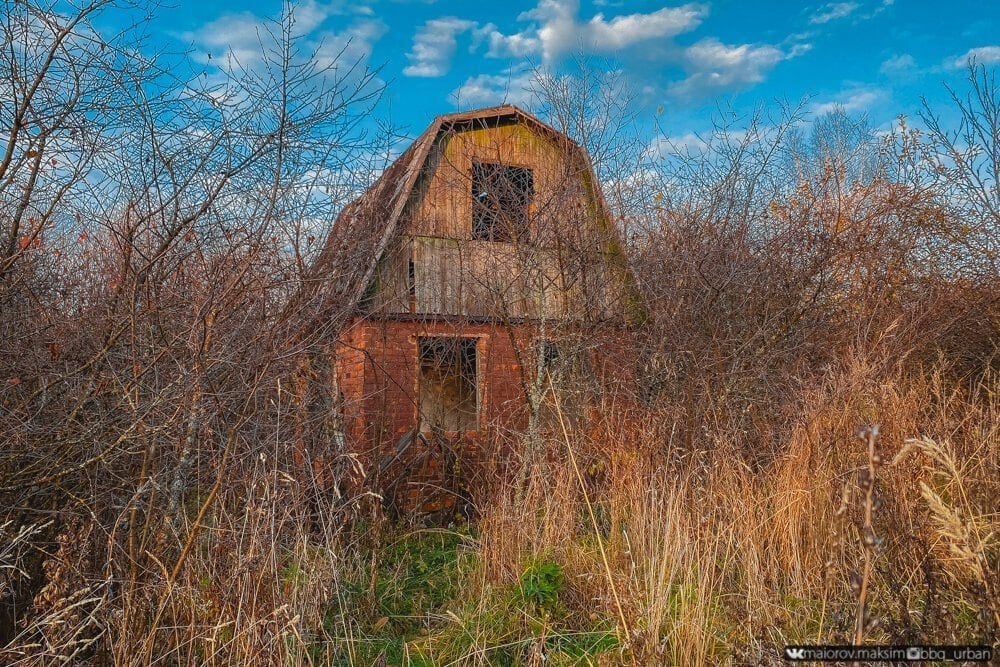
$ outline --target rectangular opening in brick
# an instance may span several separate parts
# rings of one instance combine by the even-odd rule
[[[537,369],[541,374],[542,401],[540,407],[540,421],[543,427],[557,432],[563,427],[574,429],[582,417],[587,394],[587,378],[593,374],[587,370],[585,357],[568,342],[558,342],[546,339],[535,340]]]
[[[473,164],[472,174],[473,216],[472,224],[474,240],[502,242],[524,241],[528,235],[529,221],[529,210],[534,191],[533,173],[531,169],[500,164],[478,162]]]
[[[423,428],[436,427],[445,431],[478,431],[479,424],[478,403],[478,372],[477,339],[465,337],[420,337],[418,341],[419,369],[419,407]]]

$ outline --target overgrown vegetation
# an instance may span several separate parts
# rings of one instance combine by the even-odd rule
[[[553,124],[595,147],[593,154],[626,243],[648,319],[635,327],[613,374],[572,430],[547,433],[541,455],[510,461],[514,483],[473,490],[477,521],[388,521],[358,462],[331,435],[329,416],[307,399],[327,379],[303,376],[300,360],[314,353],[345,314],[305,300],[322,229],[378,140],[360,135],[359,122],[378,96],[370,72],[321,67],[296,48],[290,18],[276,25],[261,69],[236,68],[209,85],[133,57],[131,41],[100,38],[89,17],[112,5],[97,2],[68,17],[36,3],[7,2],[3,27],[5,78],[13,80],[13,99],[0,98],[0,126],[8,136],[0,162],[0,625],[3,664],[252,665],[781,664],[780,648],[788,643],[992,643],[1000,630],[1000,172],[1000,95],[994,71],[976,67],[955,99],[958,125],[951,127],[933,110],[881,137],[842,113],[809,122],[795,109],[719,127],[698,150],[629,151],[627,105],[615,94],[592,96],[562,80],[545,79],[539,91]],[[581,133],[589,118],[617,114],[620,137]],[[360,258],[347,258],[322,279],[333,285]],[[585,101],[611,104],[602,116]],[[324,454],[336,473],[314,464]]]

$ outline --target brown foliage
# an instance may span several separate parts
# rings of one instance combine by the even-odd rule
[[[9,137],[0,160],[0,329],[0,532],[0,650],[6,663],[37,664],[70,659],[145,665],[160,659],[207,664],[308,664],[317,645],[328,655],[356,657],[352,606],[342,579],[358,544],[378,540],[381,518],[358,485],[330,494],[328,480],[361,473],[338,444],[329,369],[310,358],[352,307],[328,298],[356,260],[342,256],[321,279],[332,289],[310,289],[311,238],[338,203],[320,195],[317,173],[349,172],[359,149],[355,127],[375,96],[371,73],[320,68],[294,51],[289,16],[273,27],[283,49],[267,50],[266,72],[236,68],[219,88],[208,89],[132,59],[128,42],[96,42],[90,16],[113,6],[98,1],[67,18],[30,2],[4,6],[5,74],[19,77],[18,98],[1,109]],[[757,118],[739,135],[721,126],[703,154],[673,156],[636,178],[619,172],[614,197],[647,313],[615,392],[605,388],[574,432],[546,439],[547,475],[527,466],[521,487],[479,498],[481,577],[468,596],[515,581],[527,555],[554,552],[568,569],[570,614],[607,613],[640,662],[763,661],[785,640],[846,638],[856,605],[847,583],[860,558],[850,523],[836,520],[839,491],[865,458],[852,437],[859,423],[880,422],[886,455],[895,455],[909,437],[924,436],[919,463],[905,458],[885,476],[884,526],[892,567],[873,565],[871,601],[886,639],[981,640],[995,635],[998,484],[997,342],[1000,338],[996,188],[929,114],[927,137],[904,128],[880,141],[868,136],[857,151],[802,150],[793,140],[796,112],[766,126]],[[972,71],[973,102],[957,99],[969,132],[1000,108],[991,73]],[[23,53],[7,49],[24,30],[38,37]],[[130,80],[160,91],[137,103]],[[994,618],[960,619],[972,606],[992,610]],[[313,92],[291,104],[289,90]]]

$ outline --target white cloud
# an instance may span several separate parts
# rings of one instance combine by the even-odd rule
[[[615,17],[609,21],[605,21],[603,15],[598,14],[587,23],[583,32],[586,43],[598,50],[616,50],[644,40],[674,35],[691,30],[699,24],[706,11],[701,5],[686,5],[679,8],[666,8],[647,14],[634,14]]]
[[[370,56],[373,44],[378,41],[388,28],[380,19],[359,18],[342,31],[323,30],[323,26],[331,16],[345,13],[345,9],[336,3],[320,4],[314,0],[308,0],[294,6],[292,36],[304,38],[305,49],[316,51],[318,57],[331,63],[337,59],[352,63],[365,60]],[[273,44],[276,32],[274,22],[245,11],[223,15],[193,31],[183,33],[178,37],[193,44],[204,53],[195,56],[205,63],[224,64],[231,60],[248,69],[253,69],[262,64],[267,46]],[[363,5],[351,6],[351,13],[368,17],[371,13],[371,9]]]
[[[341,9],[332,4],[321,5],[314,0],[309,0],[296,4],[293,9],[294,29],[297,34],[308,34],[319,28],[331,15],[343,13]],[[360,12],[370,14],[370,8],[365,7]]]
[[[339,32],[325,31],[315,33],[309,45],[317,50],[315,57],[321,66],[327,66],[332,65],[338,60],[342,62],[346,68],[360,61],[365,62],[371,55],[373,46],[387,31],[387,25],[379,19],[368,19],[357,21],[345,30]]]
[[[875,89],[858,89],[860,90],[846,91],[838,94],[834,100],[822,103],[816,103],[810,106],[810,111],[817,116],[839,110],[849,113],[855,113],[867,110],[883,98],[883,92]]]
[[[829,3],[818,9],[809,19],[810,23],[815,24],[823,24],[849,16],[859,8],[858,4],[854,2],[837,2],[835,3]]]
[[[498,30],[494,24],[490,23],[477,30],[477,37],[487,40],[488,45],[487,57],[513,57],[518,58],[531,55],[541,51],[541,43],[535,31],[528,30],[510,35],[505,35]]]
[[[204,62],[214,58],[233,59],[248,68],[262,59],[260,31],[263,25],[263,20],[248,11],[239,13],[224,15],[204,25],[196,31],[182,34],[182,38],[195,44],[207,53],[199,56]]]
[[[898,75],[907,73],[915,69],[916,63],[913,57],[909,54],[900,54],[887,59],[881,63],[879,70],[882,74],[889,75]]]
[[[644,41],[671,37],[694,29],[708,13],[707,5],[691,3],[678,7],[665,7],[649,13],[635,13],[606,18],[601,12],[586,21],[579,18],[579,0],[541,0],[535,8],[523,13],[517,18],[521,21],[535,21],[530,27],[512,34],[505,34],[499,31],[493,23],[476,30],[489,44],[487,55],[491,57],[521,57],[540,53],[546,61],[551,61],[566,53],[579,49],[589,53],[601,53],[623,49]]]
[[[473,29],[477,26],[475,22],[454,17],[443,17],[427,21],[416,33],[411,51],[406,55],[411,64],[402,70],[404,75],[414,77],[436,77],[444,75],[448,70],[457,45],[457,35]]]
[[[650,13],[639,13],[616,16],[608,20],[600,13],[585,22],[579,19],[579,0],[541,0],[536,8],[521,15],[520,19],[537,19],[542,26],[536,31],[545,60],[551,60],[567,52],[579,49],[589,52],[606,52],[624,48],[646,40],[669,37],[694,29],[709,12],[706,6],[693,3],[677,7],[666,7]]]
[[[456,49],[458,35],[468,31],[472,34],[471,50],[476,51],[485,43],[487,58],[523,58],[540,54],[547,63],[570,51],[581,50],[590,53],[613,52],[646,41],[671,37],[696,28],[709,11],[705,4],[690,3],[677,7],[666,7],[647,13],[625,14],[607,17],[601,12],[586,20],[579,17],[579,0],[540,0],[536,7],[519,15],[517,20],[531,23],[519,32],[505,34],[493,23],[479,24],[473,21],[449,16],[428,21],[416,33],[411,51],[407,55],[411,64],[403,70],[406,76],[440,76],[446,73]],[[480,91],[475,83],[465,82],[473,90]]]
[[[808,45],[796,45],[787,53],[772,45],[755,45],[751,44],[727,45],[714,38],[706,38],[687,48],[683,55],[684,64],[688,77],[670,87],[670,92],[676,96],[689,98],[729,89],[739,89],[763,81],[767,72],[783,60],[800,55],[809,49]]]
[[[513,71],[500,75],[492,75],[482,74],[468,79],[458,88],[452,92],[453,101],[461,108],[469,108],[507,103],[522,106],[530,106],[530,102],[533,95],[531,85],[534,79],[534,71]]]
[[[813,49],[812,44],[808,43],[797,43],[792,45],[786,54],[786,59],[794,58],[802,55]]]
[[[966,67],[973,62],[977,65],[985,65],[994,64],[1000,62],[1000,46],[983,46],[970,49],[964,54],[960,56],[949,60],[947,66],[954,69],[961,69]]]

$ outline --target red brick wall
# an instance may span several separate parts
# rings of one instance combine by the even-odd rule
[[[462,443],[458,452],[462,478],[467,482],[474,482],[483,469],[486,447],[507,431],[525,429],[526,410],[520,372],[508,328],[495,324],[436,321],[370,320],[357,318],[348,325],[336,350],[336,363],[340,390],[344,397],[345,428],[350,449],[357,454],[371,479],[383,461],[394,458],[398,442],[417,425],[418,362],[417,339],[424,336],[460,336],[477,338],[480,431],[449,435],[451,439]],[[425,499],[433,495],[419,489],[421,481],[437,486],[445,481],[446,471],[440,470],[440,457],[426,456],[427,446],[415,442],[382,476],[393,477],[424,453],[425,463],[407,472],[406,489],[397,490],[404,505],[411,506],[416,498]],[[518,326],[512,330],[521,350],[531,340],[529,328]]]
[[[407,509],[418,507],[429,510],[450,501],[448,492],[435,491],[438,487],[453,488],[455,480],[440,466],[445,457],[430,455],[426,444],[414,442],[401,457],[395,457],[399,441],[417,425],[418,361],[417,338],[425,336],[464,336],[477,338],[480,431],[474,433],[448,434],[451,440],[458,442],[459,481],[475,489],[481,488],[486,472],[496,472],[498,482],[511,452],[509,447],[527,427],[527,406],[512,335],[519,351],[531,351],[534,329],[524,324],[509,328],[493,323],[404,320],[369,320],[356,317],[345,330],[336,349],[336,364],[340,390],[344,398],[345,427],[349,450],[357,455],[374,487],[385,491],[395,478],[401,486],[388,489],[398,506]],[[591,371],[603,387],[611,388],[627,381],[628,338],[622,330],[590,337],[592,345]],[[381,463],[395,459],[394,463],[380,474]],[[533,363],[529,353],[525,363]]]

